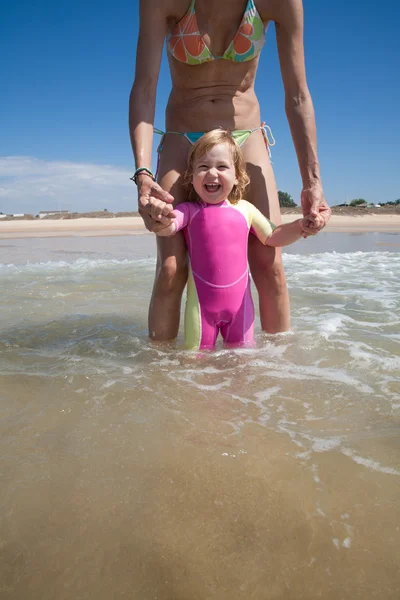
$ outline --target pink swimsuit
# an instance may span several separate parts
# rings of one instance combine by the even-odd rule
[[[176,216],[175,223],[178,231],[184,228],[184,232],[190,258],[190,268],[185,315],[185,343],[188,348],[214,349],[219,330],[227,346],[248,346],[254,344],[254,307],[251,295],[247,256],[248,236],[250,231],[256,235],[261,242],[265,244],[275,227],[261,212],[245,200],[241,200],[236,204],[232,204],[227,200],[215,205],[203,203],[182,203],[174,209]]]

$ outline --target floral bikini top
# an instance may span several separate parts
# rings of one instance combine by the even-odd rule
[[[265,28],[253,0],[248,0],[240,26],[235,36],[222,56],[213,56],[200,34],[195,13],[195,0],[191,0],[187,13],[182,18],[174,27],[167,38],[167,49],[176,60],[193,66],[218,59],[224,59],[236,62],[243,62],[248,61],[258,56],[265,42]]]

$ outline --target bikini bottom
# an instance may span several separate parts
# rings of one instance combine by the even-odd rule
[[[270,147],[275,146],[275,140],[269,126],[264,121],[259,126],[252,129],[242,130],[233,130],[230,132],[233,139],[237,142],[239,146],[242,146],[252,133],[256,131],[261,130],[270,158],[271,158],[271,152]],[[157,148],[158,158],[156,176],[158,173],[160,154],[163,149],[163,144],[166,134],[172,134],[179,135],[185,138],[192,145],[196,143],[206,132],[191,132],[163,131],[154,127],[154,133],[158,134],[162,136],[159,144]]]

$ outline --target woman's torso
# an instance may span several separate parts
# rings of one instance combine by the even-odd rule
[[[190,65],[180,61],[167,51],[171,75],[172,87],[166,111],[166,128],[181,131],[205,131],[218,126],[229,129],[242,129],[256,127],[260,122],[259,106],[254,90],[254,82],[259,60],[259,54],[244,62],[237,62],[223,58],[218,58],[202,64]],[[217,57],[223,55],[237,34],[242,22],[243,15],[248,4],[247,0],[196,0],[194,7],[198,30],[212,57]],[[170,32],[185,17],[191,4],[190,0],[176,0],[171,2],[176,13],[170,19]],[[264,13],[268,6],[268,0],[254,0],[254,7],[265,28],[268,23],[264,18]]]

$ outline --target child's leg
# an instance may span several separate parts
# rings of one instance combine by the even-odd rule
[[[209,322],[202,313],[200,306],[199,315],[189,314],[186,310],[185,315],[185,345],[187,349],[207,349],[211,350],[215,348],[217,335],[218,335],[218,330],[216,325]]]
[[[251,294],[250,279],[249,279],[241,306],[237,313],[233,317],[231,322],[221,327],[221,331],[226,347],[254,346],[254,306]]]
[[[192,270],[189,268],[189,274],[187,290],[187,298],[185,310],[185,346],[189,349],[214,349],[218,332],[216,324],[206,317],[205,312],[200,305],[198,292],[193,277]],[[197,285],[202,285],[199,281]]]

